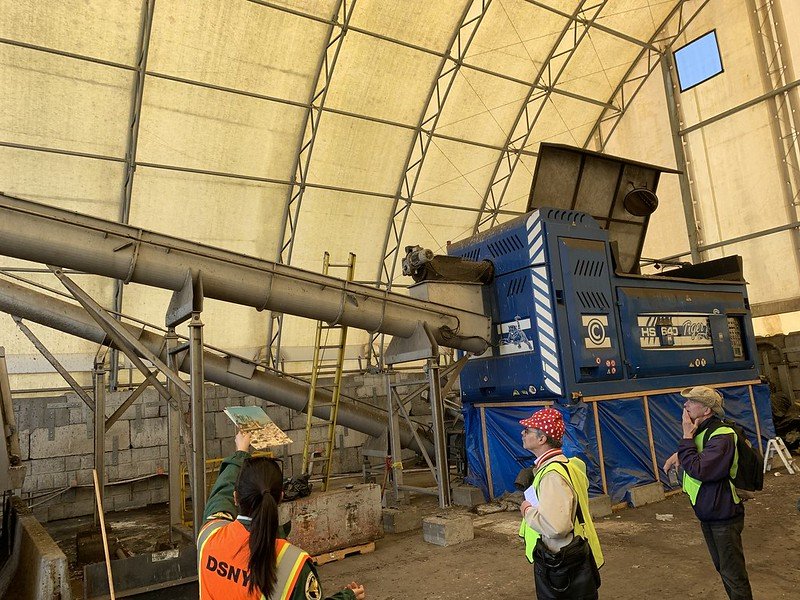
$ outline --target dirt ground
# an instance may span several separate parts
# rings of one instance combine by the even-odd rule
[[[386,537],[376,542],[376,552],[354,556],[318,567],[326,594],[354,580],[365,585],[369,600],[441,599],[535,598],[531,567],[523,556],[522,543],[517,536],[519,514],[507,512],[480,517],[474,514],[475,539],[455,546],[441,547],[423,542],[421,530]],[[662,502],[636,509],[624,509],[596,522],[606,561],[602,571],[601,598],[625,600],[680,598],[702,598],[706,600],[724,600],[727,596],[711,561],[697,521],[685,495],[680,493]],[[789,476],[782,470],[779,476],[768,473],[765,480],[765,489],[746,505],[744,548],[755,599],[800,599],[800,475]],[[425,498],[423,510],[436,511],[437,506]],[[658,520],[657,515],[667,515],[673,515],[671,520]]]
[[[520,519],[517,511],[480,516],[471,512],[476,538],[455,546],[441,547],[423,542],[421,530],[394,535],[389,534],[376,542],[376,551],[318,567],[325,592],[330,594],[353,580],[366,585],[369,600],[401,600],[423,598],[428,600],[511,599],[535,598],[531,567],[524,557],[522,543],[517,534]],[[723,600],[727,597],[709,556],[697,522],[685,494],[675,495],[660,503],[636,509],[624,509],[596,522],[606,560],[602,573],[601,598],[621,600],[688,598]],[[746,504],[744,546],[755,599],[800,599],[800,475],[789,476],[782,468],[778,477],[768,473],[763,491]],[[165,506],[111,514],[106,517],[117,539],[135,553],[159,550],[169,546],[167,530],[168,514]],[[75,533],[91,525],[92,517],[49,523],[46,527],[69,556],[74,598],[82,597],[82,571],[75,561]],[[146,598],[173,600],[197,597],[196,584],[162,591]],[[435,498],[420,495],[411,501],[426,515],[439,512]]]

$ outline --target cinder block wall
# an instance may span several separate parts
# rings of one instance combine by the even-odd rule
[[[58,397],[14,398],[14,409],[18,425],[22,458],[28,469],[22,495],[40,520],[46,521],[92,514],[94,507],[92,480],[93,456],[93,413],[73,392]],[[107,511],[130,509],[167,501],[167,406],[153,389],[148,389],[107,432],[105,461],[107,482],[105,507]],[[286,476],[300,473],[306,415],[220,386],[207,384],[205,388],[206,402],[206,448],[208,458],[221,458],[233,452],[235,431],[232,422],[222,411],[228,405],[261,405],[275,423],[289,435],[294,443],[276,450],[276,457],[284,460]],[[362,463],[360,448],[370,436],[339,426],[336,433],[333,473],[360,472]],[[365,374],[345,378],[342,393],[382,408],[386,406],[384,376]],[[108,393],[106,414],[110,416],[131,392]],[[327,422],[315,418],[311,440],[320,441],[327,436]],[[419,405],[415,413],[425,412]]]

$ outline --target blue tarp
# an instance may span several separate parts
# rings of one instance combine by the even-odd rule
[[[519,421],[541,407],[522,404],[514,407],[464,404],[464,414],[468,461],[468,482],[482,489],[487,498],[499,496],[514,489],[513,483],[519,471],[533,463],[533,456],[522,447]],[[597,401],[608,491],[615,503],[624,500],[629,488],[656,481],[648,437],[643,398],[639,397]],[[567,425],[564,446],[565,455],[579,457],[586,463],[590,484],[590,494],[597,495],[603,492],[599,465],[597,436],[591,405],[582,402],[572,406],[554,406],[563,413]],[[647,395],[656,458],[658,467],[674,452],[681,437],[681,415],[683,398],[677,393]],[[748,385],[719,389],[725,400],[726,416],[741,425],[753,443],[757,444],[755,421],[753,417]],[[754,385],[753,392],[759,418],[763,446],[774,434],[768,385]],[[486,446],[490,463],[487,470],[481,411],[484,411]],[[659,480],[668,488],[667,479],[659,468]]]

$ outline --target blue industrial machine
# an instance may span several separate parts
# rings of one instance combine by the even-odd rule
[[[648,221],[658,202],[655,192],[660,174],[670,170],[558,145],[542,144],[532,187],[528,214],[448,247],[448,255],[492,266],[494,278],[483,286],[485,304],[493,320],[492,345],[483,355],[471,357],[461,372],[461,392],[466,426],[469,478],[492,497],[511,490],[519,468],[529,465],[532,458],[520,445],[518,419],[551,402],[563,411],[568,422],[566,448],[586,461],[594,493],[608,493],[620,501],[631,487],[661,480],[658,466],[674,449],[680,436],[681,388],[702,384],[719,388],[725,397],[727,413],[742,424],[756,442],[773,435],[768,390],[758,382],[757,355],[747,295],[738,257],[676,269],[655,277],[639,275],[639,263]]]

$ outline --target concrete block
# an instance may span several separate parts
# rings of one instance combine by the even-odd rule
[[[472,507],[486,502],[483,492],[478,487],[467,485],[459,485],[452,488],[451,496],[453,504],[460,506]]]
[[[218,439],[206,439],[206,454],[207,458],[222,458],[221,449],[221,441]]]
[[[130,446],[133,448],[141,448],[165,445],[167,442],[167,423],[165,418],[146,418],[141,420],[139,425],[130,427]]]
[[[610,496],[604,494],[604,495],[595,496],[589,498],[589,507],[591,515],[593,519],[598,519],[612,514],[612,505]]]
[[[426,542],[441,546],[450,546],[470,540],[474,538],[474,532],[472,519],[469,515],[459,514],[442,513],[424,518],[422,522],[423,530],[423,538]]]
[[[54,488],[53,479],[53,473],[46,473],[38,475],[38,483],[37,490],[41,491],[44,490],[51,490]]]
[[[322,493],[314,491],[310,496],[279,504],[279,523],[291,520],[292,524],[289,541],[305,550],[312,555],[317,555],[334,550],[369,543],[383,536],[380,486],[372,484],[358,484],[349,489],[337,489]]]
[[[332,468],[334,473],[360,473],[362,470],[362,460],[359,448],[342,448],[334,450]]]
[[[156,468],[154,460],[145,460],[134,463],[136,468],[137,473],[137,477],[154,474],[156,473]]]
[[[660,482],[653,483],[634,487],[628,490],[629,498],[629,502],[632,507],[638,507],[653,503],[659,502],[665,499],[664,489]]]
[[[382,516],[384,531],[388,533],[401,533],[418,529],[422,527],[422,517],[417,508],[412,506],[408,506],[401,509],[395,509],[389,508],[383,510]]]
[[[24,461],[29,460],[30,456],[30,433],[29,429],[24,431],[19,431],[18,434],[20,446],[20,459]]]
[[[214,437],[219,438],[236,436],[236,429],[233,423],[227,415],[223,412],[214,413],[215,433]]]
[[[277,405],[273,405],[265,408],[265,412],[276,425],[281,429],[285,431],[291,428],[290,408]]]
[[[71,598],[67,559],[64,553],[21,500],[15,497],[12,501],[18,518],[11,521],[16,522],[14,538],[18,541],[11,553],[9,569],[14,575],[6,594],[8,598]],[[18,564],[25,568],[17,568]]]
[[[58,472],[63,472],[65,469],[65,457],[56,457],[30,461],[28,465],[28,472],[35,475]]]
[[[81,468],[81,456],[68,456],[64,458],[64,467],[65,471],[75,471]]]
[[[132,464],[145,460],[153,460],[160,459],[160,446],[151,446],[153,447],[139,448],[134,448],[130,450]]]
[[[159,409],[161,402],[159,401],[150,401],[144,403],[144,417],[149,419],[150,418],[156,418],[160,417]]]

